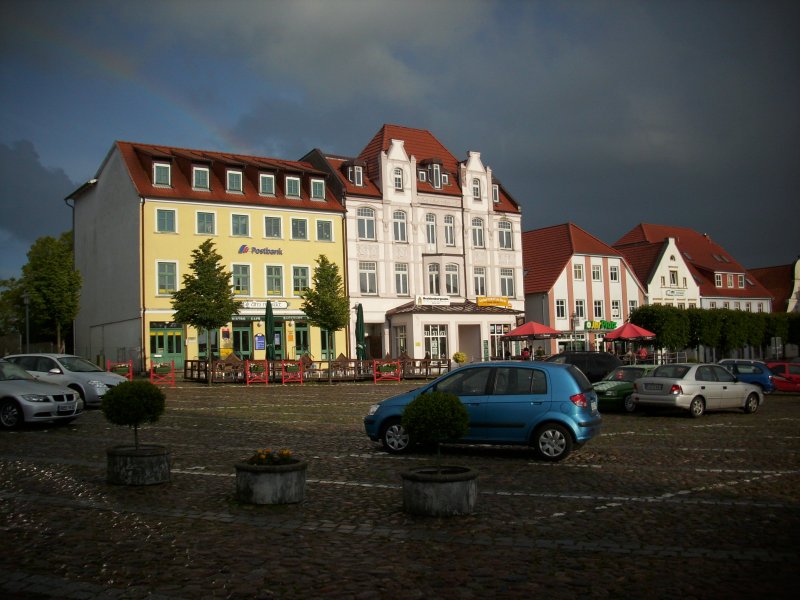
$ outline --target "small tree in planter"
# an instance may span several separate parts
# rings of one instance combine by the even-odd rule
[[[437,453],[436,463],[439,468],[441,464],[441,454],[440,443],[449,440],[456,440],[462,437],[467,433],[469,425],[469,416],[467,410],[456,395],[448,392],[434,391],[422,394],[413,400],[405,409],[402,419],[402,425],[411,438],[422,444],[435,444]]]
[[[170,454],[166,447],[158,445],[139,445],[138,429],[141,424],[156,422],[165,410],[165,395],[161,389],[148,381],[135,380],[122,383],[110,389],[103,397],[101,407],[104,416],[112,424],[128,426],[134,429],[134,446],[126,445],[115,446],[107,449],[107,476],[109,482],[130,485],[144,485],[164,482],[170,480]]]

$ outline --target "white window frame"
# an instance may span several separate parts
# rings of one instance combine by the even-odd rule
[[[404,183],[403,172],[402,168],[397,167],[393,171],[394,190],[404,190]]]
[[[418,170],[418,181],[423,182],[427,182],[427,175],[426,171],[422,170]]]
[[[477,178],[472,178],[472,195],[474,200],[479,201],[481,198],[481,189],[480,180]]]
[[[454,263],[447,263],[445,266],[445,290],[447,295],[452,296],[456,296],[460,295],[460,277],[458,264]]]
[[[499,195],[499,187],[497,184],[493,184],[492,187],[492,197],[493,203],[499,203],[500,200]]]
[[[511,222],[507,220],[501,220],[498,224],[498,231],[499,245],[500,249],[509,250],[513,250],[513,227]]]
[[[567,317],[566,304],[566,300],[562,299],[557,299],[555,302],[555,315],[557,319],[566,319]]]
[[[353,166],[353,182],[355,185],[360,187],[363,186],[363,166]]]
[[[210,191],[210,169],[206,167],[192,166],[192,186],[194,190],[205,191]],[[198,175],[203,174],[205,178],[205,184],[203,185],[198,183]]]
[[[157,233],[177,233],[177,215],[175,209],[157,208],[156,211],[156,225],[155,229]],[[160,217],[162,215],[171,215],[171,228],[161,228]]]
[[[326,242],[333,242],[333,221],[329,220],[318,219],[316,222],[316,236],[317,241]],[[324,228],[326,225],[328,229],[327,236],[326,238]],[[320,229],[321,225],[323,228],[322,235],[320,235],[321,231]]]
[[[407,216],[405,212],[401,210],[396,210],[392,212],[393,230],[393,238],[394,242],[405,243],[407,242]]]
[[[432,213],[426,213],[426,240],[427,244],[432,245],[436,245],[436,215]]]
[[[433,163],[431,166],[432,178],[431,176],[432,183],[434,188],[439,189],[442,187],[441,176],[441,165],[437,163]]]
[[[733,288],[734,286],[734,279],[733,274],[728,274],[727,277],[727,287],[729,288]]]
[[[621,319],[621,300],[611,300],[611,319]]]
[[[722,287],[722,274],[718,273],[715,273],[715,287],[720,288]]]
[[[593,315],[595,319],[602,320],[604,317],[604,300],[593,300]]]
[[[377,262],[373,261],[359,261],[359,288],[362,295],[377,295]]]
[[[269,264],[265,266],[265,295],[268,297],[283,297],[284,294],[283,289],[283,265]]]
[[[376,224],[375,210],[369,207],[359,207],[357,210],[357,227],[358,239],[367,240],[375,240]]]
[[[282,218],[270,215],[265,215],[263,223],[264,227],[263,237],[266,239],[282,239],[283,236],[282,231]],[[277,235],[268,235],[267,219],[272,223],[277,223]]]
[[[325,182],[323,179],[311,178],[311,196],[312,200],[325,200]]]
[[[737,284],[738,288],[743,289],[745,286],[745,279],[744,275],[741,274],[736,276],[738,281]]]
[[[270,173],[260,173],[259,176],[259,194],[263,196],[275,196],[275,175]]]
[[[476,296],[486,296],[486,267],[473,267],[473,280],[474,292]]]
[[[408,263],[395,263],[395,291],[398,296],[409,296],[409,267]]]
[[[612,282],[619,282],[619,267],[615,265],[609,267],[609,280]]]
[[[473,248],[485,248],[484,231],[484,220],[475,216],[471,221],[471,234]]]
[[[573,265],[573,279],[576,281],[584,281],[584,264],[576,262]]]
[[[309,287],[310,279],[310,270],[308,266],[292,266],[292,293],[294,297],[299,297],[305,288]]]
[[[226,171],[226,191],[230,193],[243,193],[243,174],[241,170],[236,170],[230,169]]]
[[[216,235],[216,213],[208,211],[197,211],[195,221],[195,230],[197,234],[204,235]],[[200,225],[200,215],[210,215],[211,219],[211,231],[201,230]],[[204,226],[208,225],[204,222]]]
[[[156,296],[168,296],[173,294],[178,288],[178,261],[157,261],[156,266]],[[173,284],[173,288],[161,287],[162,277],[167,278],[174,278],[174,281],[168,282]],[[162,273],[161,267],[169,265],[173,266],[174,272],[172,273]]]
[[[241,296],[251,296],[251,265],[244,263],[234,263],[231,270],[232,278],[232,286],[234,295]]]
[[[602,282],[602,265],[591,264],[592,274],[592,282]]]
[[[638,301],[636,300],[629,300],[628,305],[628,319],[632,313],[638,308]]]
[[[514,274],[514,270],[510,268],[500,268],[500,292],[501,296],[509,297],[510,298],[515,297]]]
[[[164,162],[153,162],[153,185],[159,187],[171,187],[171,164]],[[165,173],[166,177],[160,176]]]
[[[290,239],[295,240],[304,241],[308,241],[309,237],[308,233],[308,219],[304,218],[292,217],[290,221]],[[302,224],[303,230],[303,237],[296,236],[296,230],[295,225]]]
[[[300,177],[292,176],[285,176],[285,196],[289,198],[301,198],[301,182]],[[293,187],[296,185],[296,194],[290,191],[290,186]]]
[[[238,237],[250,237],[249,215],[245,214],[237,213],[232,213],[231,216],[231,236]],[[236,217],[243,217],[246,225],[246,233],[235,232],[236,226]]]
[[[451,215],[445,215],[443,219],[444,227],[444,235],[445,245],[451,247],[456,246],[455,237],[455,218]]]
[[[427,273],[428,287],[428,293],[432,295],[440,295],[440,269],[438,263],[432,263],[428,265]]]
[[[585,304],[585,300],[581,299],[575,299],[575,308],[574,312],[576,317],[580,319],[586,319]]]

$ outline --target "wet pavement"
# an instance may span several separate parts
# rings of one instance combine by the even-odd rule
[[[511,447],[449,446],[445,461],[479,470],[477,511],[471,516],[444,518],[412,517],[402,511],[399,470],[433,461],[425,451],[404,457],[389,456],[364,436],[362,419],[370,403],[419,384],[350,383],[259,387],[183,384],[167,391],[167,411],[160,421],[139,431],[143,442],[168,445],[172,453],[172,482],[154,487],[118,487],[105,483],[105,447],[132,441],[132,431],[108,424],[98,410],[89,411],[71,425],[30,427],[0,434],[0,596],[7,598],[330,598],[381,599],[575,597],[618,598],[790,598],[800,554],[800,395],[771,395],[758,413],[716,412],[696,420],[675,413],[604,414],[604,433],[557,465],[535,461],[531,450]],[[290,448],[309,463],[305,502],[299,505],[253,506],[240,504],[234,497],[234,463],[263,447]]]

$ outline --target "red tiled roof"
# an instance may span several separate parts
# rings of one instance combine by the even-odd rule
[[[748,272],[756,279],[772,294],[774,299],[773,306],[773,312],[786,312],[788,307],[788,300],[793,291],[793,281],[795,268],[795,264],[789,264],[780,266],[757,268],[752,269]]]
[[[116,145],[124,161],[138,194],[142,197],[272,206],[286,208],[290,207],[344,212],[344,208],[335,197],[329,185],[325,185],[326,197],[323,201],[310,199],[309,176],[326,179],[327,173],[319,170],[309,163],[243,155],[186,149],[118,141]],[[154,186],[152,179],[152,165],[154,161],[168,161],[171,165],[171,186]],[[240,194],[226,191],[225,170],[228,166],[242,169],[243,190]],[[209,191],[195,190],[192,185],[192,165],[209,167]],[[258,189],[259,173],[275,173],[276,193],[274,197],[260,195]],[[284,178],[285,174],[301,176],[301,195],[300,199],[284,196]]]
[[[522,247],[524,268],[527,272],[525,279],[525,294],[547,292],[552,288],[557,279],[574,255],[589,255],[623,257],[618,251],[571,223],[567,223],[522,233]]]
[[[346,157],[333,157],[327,154],[325,158],[342,184],[348,196],[360,196],[377,198],[381,198],[381,191],[370,178],[365,175],[363,178],[363,186],[358,186],[349,180],[347,176],[345,164],[353,160]]]
[[[640,245],[622,247],[618,249],[626,259],[630,265],[638,279],[642,282],[649,282],[651,274],[663,251],[664,246],[664,242],[659,243],[644,243]]]

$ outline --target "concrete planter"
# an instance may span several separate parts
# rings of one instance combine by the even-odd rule
[[[170,482],[171,453],[167,447],[160,445],[144,445],[140,444],[138,448],[132,445],[123,445],[107,448],[107,479],[108,483],[120,485],[151,485]]]
[[[246,463],[235,463],[236,475],[236,491],[237,499],[243,502],[254,504],[282,504],[299,503],[304,500],[307,467],[309,463],[298,460],[292,463],[275,465],[254,465]]]
[[[403,481],[403,507],[405,512],[416,515],[439,516],[453,516],[470,514],[474,511],[477,499],[477,471],[466,467],[450,466],[413,468],[401,473]]]

